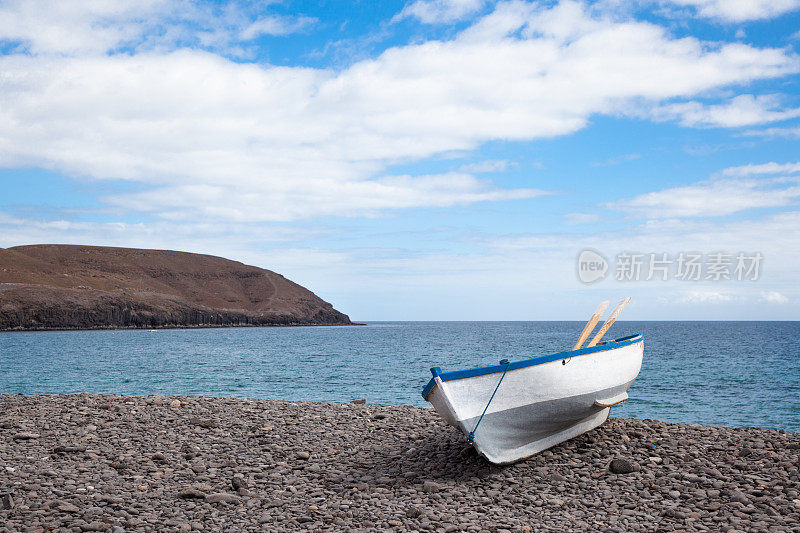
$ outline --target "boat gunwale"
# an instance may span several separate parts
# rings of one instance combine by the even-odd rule
[[[619,348],[643,341],[642,333],[638,333],[600,344],[596,346],[561,352],[536,357],[510,363],[508,365],[502,364],[476,368],[443,372],[438,366],[430,369],[433,376],[422,390],[422,396],[427,400],[428,395],[435,385],[437,376],[442,381],[448,381],[458,379],[462,379],[501,372],[519,369],[583,355]]]

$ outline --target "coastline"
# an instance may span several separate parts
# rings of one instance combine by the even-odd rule
[[[613,418],[599,428],[512,466],[493,466],[477,456],[459,432],[444,425],[432,410],[424,407],[251,400],[229,398],[96,395],[0,395],[0,532],[57,528],[78,531],[162,531],[371,529],[469,531],[494,530],[524,531],[577,529],[584,530],[792,530],[800,521],[800,434],[770,429],[715,427],[645,420]]]
[[[352,322],[350,323],[289,323],[283,324],[279,323],[269,324],[172,324],[153,326],[117,326],[113,325],[105,326],[81,327],[50,327],[34,328],[26,327],[0,328],[0,332],[36,332],[59,331],[75,331],[140,330],[145,331],[154,329],[159,330],[192,329],[212,329],[235,328],[292,328],[297,327],[366,326],[367,323]]]

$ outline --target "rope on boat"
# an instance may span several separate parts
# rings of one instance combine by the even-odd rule
[[[468,442],[473,444],[475,437],[475,433],[495,395],[508,369],[510,364],[508,360],[504,359],[499,363],[505,365],[505,368],[498,383],[485,407],[480,417],[471,431],[468,436]]]

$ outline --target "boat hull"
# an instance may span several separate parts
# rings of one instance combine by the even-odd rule
[[[472,437],[476,450],[490,462],[498,464],[511,463],[532,455],[601,425],[609,417],[610,407],[627,399],[627,391],[639,373],[643,354],[643,341],[639,335],[594,348],[562,353],[512,364],[471,371],[443,373],[434,368],[434,377],[426,390],[426,398],[446,421]]]

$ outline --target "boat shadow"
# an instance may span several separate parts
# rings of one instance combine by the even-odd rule
[[[589,453],[598,446],[598,442],[610,428],[606,427],[598,428],[559,444],[544,452],[508,465],[494,465],[478,454],[461,432],[448,426],[432,425],[415,435],[413,441],[404,446],[397,442],[374,448],[369,459],[371,465],[369,469],[376,481],[394,485],[418,485],[426,481],[439,482],[450,485],[457,482],[491,479],[503,474],[522,475],[538,475],[545,469],[550,472],[568,463],[573,468],[588,465]]]
[[[507,467],[492,464],[479,455],[462,434],[453,428],[434,427],[420,435],[405,447],[396,445],[379,447],[373,450],[374,455],[370,458],[373,465],[372,473],[376,479],[392,480],[392,484],[418,484],[424,481],[435,481],[448,482],[464,480],[475,477],[482,478]]]

